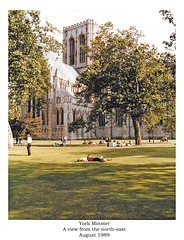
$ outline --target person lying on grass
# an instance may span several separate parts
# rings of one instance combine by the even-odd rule
[[[84,157],[77,160],[78,161],[97,161],[102,162],[106,161],[102,156],[100,157],[93,157],[89,154],[86,159],[85,157]],[[112,160],[113,159],[108,159],[108,161]]]

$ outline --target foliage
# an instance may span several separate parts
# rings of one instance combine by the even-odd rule
[[[18,138],[23,136],[25,133],[25,126],[23,120],[23,119],[14,118],[9,121],[9,122],[13,135],[16,139],[16,143],[18,143]]]
[[[83,128],[86,126],[85,120],[84,122],[82,115],[81,117],[80,115],[80,117],[76,119],[77,120],[68,124],[68,132],[71,133],[72,132],[76,132],[78,129]]]
[[[176,130],[176,103],[175,88],[170,88],[172,89],[168,89],[167,93],[168,93],[170,97],[169,102],[170,103],[166,105],[166,113],[164,116],[163,128],[165,132],[171,133],[171,138],[173,137],[172,135]],[[162,55],[163,59],[163,61],[168,69],[170,69],[175,80],[176,78],[176,55],[171,53],[174,51],[172,50],[176,50],[176,28],[175,30],[170,36],[170,40],[169,42],[165,41],[163,42],[165,45],[167,50],[169,50],[169,52],[167,52]],[[175,28],[176,26],[176,24],[174,19],[174,15],[168,10],[161,10],[160,12],[162,15],[164,20],[168,20],[170,24],[172,24]]]
[[[23,116],[23,121],[25,125],[25,134],[29,134],[28,133],[33,137],[35,137],[39,135],[41,131],[41,130],[40,126],[42,125],[42,121],[41,117],[32,118],[32,113],[28,113]]]
[[[157,126],[158,122],[159,123],[160,117],[157,112],[156,114],[154,111],[149,111],[148,113],[144,115],[143,120],[143,124],[147,127],[148,135],[149,133],[152,137],[153,138],[154,138],[154,134],[157,129],[158,124]]]
[[[45,94],[46,91],[50,88],[49,73],[48,63],[44,56],[45,53],[52,51],[59,53],[63,45],[57,41],[52,35],[59,31],[47,22],[45,27],[40,26],[40,12],[38,11],[10,10],[8,16],[8,65],[9,73],[8,77],[9,85],[9,93],[10,105],[9,109],[11,117],[17,116],[20,112],[22,106],[29,98],[29,96],[33,96],[37,98]]]
[[[13,134],[14,138],[15,137],[17,141],[19,137],[22,137],[29,133],[32,137],[35,137],[39,135],[41,130],[40,125],[41,127],[42,121],[43,120],[39,117],[35,118],[32,118],[32,113],[29,113],[24,115],[19,118],[15,118],[10,120],[9,123],[11,127]]]
[[[171,140],[173,137],[173,133],[177,132],[176,131],[176,112],[174,111],[169,114],[165,116],[163,127],[164,131],[168,133],[171,133]]]
[[[105,114],[108,116],[112,116],[115,111],[113,110],[118,108],[122,115],[128,114],[132,118],[135,132],[136,145],[141,145],[141,139],[139,122],[139,118],[148,112],[157,108],[157,110],[164,112],[165,104],[168,103],[168,94],[171,95],[169,92],[170,88],[174,88],[173,84],[174,84],[172,75],[170,69],[166,68],[161,55],[157,53],[156,49],[145,43],[139,43],[139,38],[143,35],[134,27],[132,27],[128,30],[119,31],[116,33],[113,32],[113,25],[108,23],[103,25],[95,40],[91,41],[91,47],[85,50],[92,61],[92,64],[88,67],[89,68],[78,77],[76,86],[78,89],[77,96],[95,105],[88,119],[90,124],[95,121],[100,114]]]
[[[159,11],[163,17],[164,20],[168,20],[170,24],[172,24],[175,28],[176,26],[176,25],[175,21],[174,16],[170,10],[161,10]],[[170,39],[170,41],[163,41],[163,42],[168,50],[172,50],[172,46],[175,51],[176,49],[176,28],[175,30],[172,34],[171,32]]]

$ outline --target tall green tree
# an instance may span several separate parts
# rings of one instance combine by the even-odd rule
[[[126,114],[132,118],[135,134],[135,141],[136,145],[141,145],[141,139],[139,119],[146,113],[156,108],[163,111],[167,100],[167,97],[163,90],[173,84],[173,79],[172,75],[165,65],[154,47],[151,48],[148,44],[139,43],[139,38],[143,35],[134,27],[132,27],[128,30],[119,31],[116,33],[113,32],[113,26],[110,22],[101,26],[101,28],[96,39],[91,42],[91,47],[85,50],[92,61],[92,64],[88,67],[89,68],[78,77],[76,86],[78,89],[77,96],[81,98],[81,103],[84,99],[88,102],[92,102],[94,107],[88,119],[88,126],[93,127],[100,114],[108,116],[107,121],[111,119],[114,113],[114,109],[118,109],[122,116]]]
[[[40,127],[42,123],[42,119],[40,117],[32,118],[32,112],[31,112],[22,116],[13,118],[8,122],[10,123],[13,134],[13,135],[16,139],[16,143],[18,143],[19,136],[20,137],[26,137],[26,133],[27,135],[29,133],[32,137],[36,137],[41,133],[41,129]]]
[[[147,131],[150,136],[149,141],[151,137],[153,140],[153,144],[154,142],[154,135],[157,129],[160,118],[160,117],[157,112],[156,114],[154,111],[149,111],[148,113],[144,115],[143,120],[143,124],[147,127]]]
[[[46,26],[41,26],[40,13],[39,11],[12,10],[8,12],[8,65],[9,97],[10,103],[9,110],[10,118],[15,117],[20,113],[21,108],[26,101],[31,97],[39,98],[40,96],[44,95],[46,91],[50,88],[49,73],[49,68],[48,63],[44,56],[50,51],[60,53],[62,49],[62,44],[54,38],[53,34],[58,32],[59,30],[55,28],[50,24],[46,21]]]
[[[171,134],[171,139],[175,138],[174,137],[174,135],[176,131],[176,114],[175,110],[173,111],[169,114],[165,116],[163,126],[164,131]]]
[[[169,68],[173,76],[175,82],[176,80],[176,57],[175,53],[176,47],[176,25],[174,16],[170,10],[160,10],[161,15],[163,16],[163,20],[169,21],[169,24],[173,25],[174,29],[175,28],[173,32],[171,33],[169,41],[163,41],[163,45],[164,44],[166,49],[168,51],[162,54],[162,59],[168,70]],[[169,101],[169,104],[166,105],[166,111],[164,117],[163,128],[165,132],[171,133],[171,138],[173,138],[173,133],[175,133],[176,129],[176,105],[175,88],[168,88],[170,89],[166,89]]]

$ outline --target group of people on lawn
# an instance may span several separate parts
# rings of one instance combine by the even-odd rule
[[[63,137],[61,137],[61,143],[57,143],[55,142],[52,146],[56,147],[61,146],[65,147],[67,142],[67,137],[65,136]]]
[[[112,141],[111,139],[107,139],[105,140],[100,140],[98,144],[107,144],[108,147],[120,147],[133,146],[132,143],[132,141],[130,141],[127,143],[124,141],[120,143],[119,141],[114,140]],[[94,142],[90,140],[88,143],[85,139],[83,143],[84,144],[94,145],[98,143],[96,142]]]

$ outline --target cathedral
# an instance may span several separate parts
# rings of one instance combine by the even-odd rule
[[[115,139],[119,138],[128,139],[134,138],[134,131],[132,122],[130,118],[126,118],[126,123],[123,124],[122,120],[118,118],[118,113],[116,116],[116,125],[110,123],[106,124],[105,119],[101,118],[97,119],[96,125],[94,129],[86,133],[85,129],[80,129],[75,133],[68,133],[68,123],[75,121],[78,117],[82,116],[85,121],[92,108],[90,104],[86,107],[78,103],[74,93],[75,92],[74,83],[81,72],[85,70],[90,63],[90,59],[86,57],[82,48],[81,45],[90,46],[90,40],[94,39],[99,29],[99,25],[93,21],[95,20],[88,19],[88,20],[63,28],[63,43],[66,50],[63,54],[62,60],[56,59],[56,55],[49,53],[48,60],[50,67],[50,79],[52,87],[47,93],[46,98],[47,103],[43,111],[39,112],[38,116],[42,117],[43,122],[41,135],[38,137],[41,139],[61,139],[61,137],[65,136],[69,139],[74,139],[107,138]],[[141,120],[140,120],[142,140],[149,137],[145,126],[141,124]],[[159,138],[163,136],[167,136],[162,129],[162,123],[159,124],[157,133],[155,137]],[[29,105],[28,102],[23,111],[23,114],[28,112]]]

